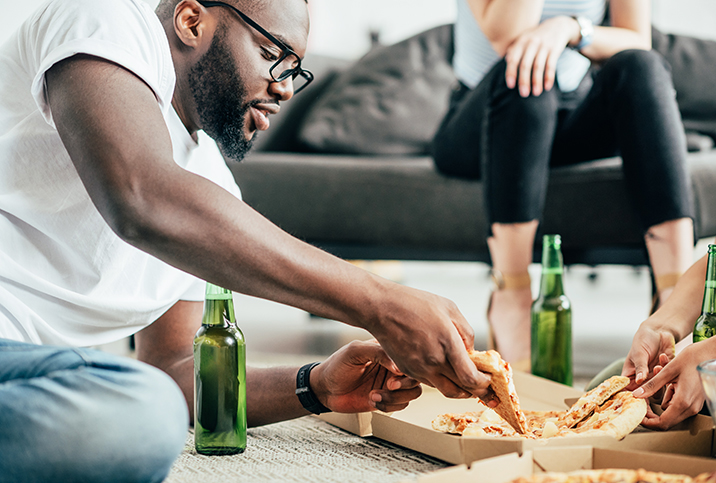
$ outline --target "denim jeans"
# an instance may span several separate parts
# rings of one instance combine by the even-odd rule
[[[42,346],[0,339],[0,482],[158,482],[163,480],[183,447],[188,427],[188,413],[184,396],[172,379],[158,369],[136,361],[95,350]]]
[[[550,167],[563,166],[621,154],[625,185],[645,231],[650,227],[666,221],[693,216],[691,186],[686,164],[686,143],[668,63],[655,51],[627,50],[617,54],[590,72],[575,92],[561,92],[558,86],[538,96],[520,97],[517,89],[508,89],[505,80],[505,60],[499,61],[473,90],[463,85],[453,93],[449,109],[433,141],[433,154],[437,169],[443,174],[484,181],[488,223],[515,223],[541,219],[546,195]]]

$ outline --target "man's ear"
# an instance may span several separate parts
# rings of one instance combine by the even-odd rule
[[[204,7],[195,0],[181,0],[176,6],[174,11],[173,24],[175,32],[180,41],[188,47],[198,48],[206,39],[210,39],[216,25],[214,18],[210,15]]]

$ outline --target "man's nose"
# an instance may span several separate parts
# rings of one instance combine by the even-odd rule
[[[286,101],[293,97],[294,92],[293,85],[293,80],[291,76],[281,81],[274,81],[270,83],[269,90],[270,93],[278,97],[278,100],[282,101]]]

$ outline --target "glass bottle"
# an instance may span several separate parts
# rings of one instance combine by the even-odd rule
[[[563,262],[561,250],[561,237],[557,235],[544,235],[543,240],[542,269],[539,297],[533,303],[531,309],[531,368],[532,374],[571,386],[573,381],[572,356],[571,303],[564,293],[563,282]]]
[[[716,245],[710,244],[708,247],[708,255],[704,294],[702,306],[702,312],[695,324],[693,332],[693,342],[698,342],[711,337],[716,333]]]
[[[195,384],[194,388],[195,418],[194,426],[196,451],[201,454],[212,455],[221,455],[241,453],[245,450],[247,440],[245,343],[243,333],[236,327],[232,291],[207,283],[202,325],[195,336],[193,345]]]

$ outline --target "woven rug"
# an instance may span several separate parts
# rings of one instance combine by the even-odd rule
[[[317,418],[309,416],[298,419],[257,428],[249,428],[246,452],[238,455],[224,456],[205,456],[197,454],[194,449],[193,432],[189,432],[184,450],[174,465],[165,483],[286,482],[334,482],[349,483],[368,482],[372,483],[414,481],[418,475],[446,467],[447,463],[375,438],[362,438],[335,427]]]

